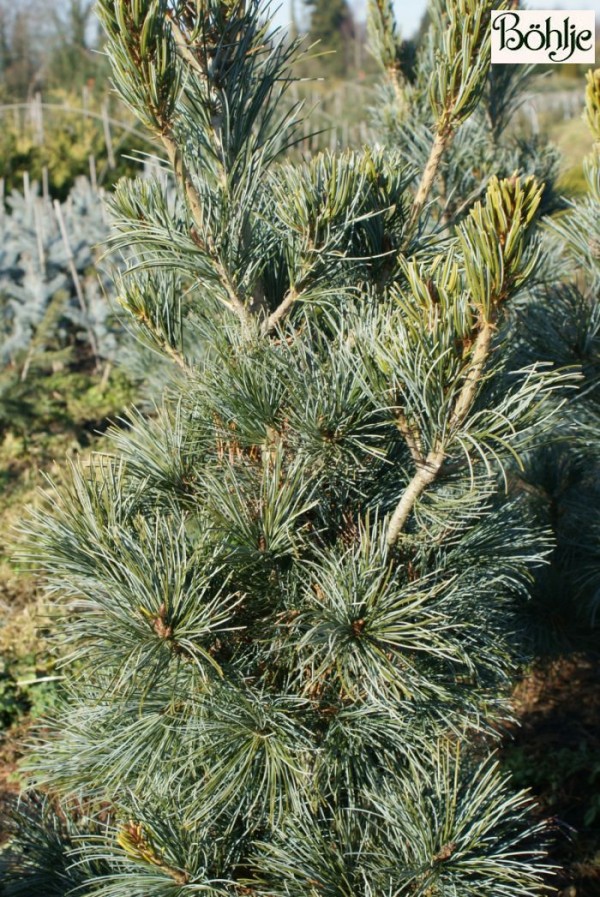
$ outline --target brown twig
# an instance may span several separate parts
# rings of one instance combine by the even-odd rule
[[[300,296],[302,291],[297,289],[297,287],[291,287],[281,303],[269,316],[262,324],[261,331],[264,335],[268,335],[274,331],[276,327],[288,313]]]
[[[450,431],[454,430],[462,424],[469,412],[475,399],[478,387],[481,381],[485,364],[490,354],[493,326],[490,322],[485,321],[480,324],[479,332],[473,344],[473,350],[467,375],[450,419]]]

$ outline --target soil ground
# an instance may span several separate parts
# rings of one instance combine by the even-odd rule
[[[515,690],[514,705],[519,724],[512,731],[504,746],[504,759],[520,787],[529,787],[539,803],[541,816],[552,819],[553,835],[550,860],[563,868],[552,883],[552,894],[562,897],[600,897],[600,657],[587,654],[564,657],[550,661],[533,670]]]

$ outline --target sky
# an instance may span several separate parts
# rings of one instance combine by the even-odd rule
[[[394,0],[397,20],[402,34],[409,38],[418,26],[428,0]],[[592,9],[596,11],[597,20],[600,20],[600,0],[528,0],[526,7],[533,9],[544,9],[577,10]],[[281,5],[281,9],[276,17],[276,22],[281,25],[289,25],[290,17],[291,0],[273,0],[273,6]],[[364,10],[366,6],[366,0],[350,0],[351,4],[358,14],[359,18],[364,18]],[[296,7],[299,12],[304,6],[303,0],[295,0]]]
[[[395,0],[395,8],[398,23],[403,34],[408,38],[418,26],[426,5],[426,0]],[[524,6],[533,9],[558,9],[565,10],[570,9],[575,10],[594,9],[598,18],[600,18],[600,0],[527,0]],[[364,1],[359,4],[363,8],[367,5]]]

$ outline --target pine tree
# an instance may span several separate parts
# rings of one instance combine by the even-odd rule
[[[89,468],[74,468],[31,521],[29,550],[65,611],[60,629],[66,658],[67,698],[55,719],[46,722],[30,765],[32,782],[48,796],[21,805],[16,839],[5,861],[6,894],[145,896],[186,894],[361,897],[523,897],[541,892],[543,827],[530,821],[528,799],[513,792],[490,755],[500,722],[506,718],[508,685],[526,651],[529,584],[552,544],[524,490],[512,488],[515,470],[555,419],[573,375],[533,358],[524,366],[513,349],[520,311],[540,274],[539,216],[544,187],[532,176],[488,177],[480,199],[439,228],[430,210],[443,160],[457,133],[484,104],[489,76],[489,1],[455,0],[447,5],[441,45],[428,79],[429,149],[420,169],[404,160],[402,150],[368,148],[295,161],[284,154],[297,138],[300,110],[284,100],[297,47],[277,41],[255,0],[100,0],[117,90],[163,144],[177,187],[175,196],[162,179],[121,183],[114,196],[114,247],[128,263],[118,282],[120,301],[141,337],[173,365],[173,377],[155,416],[136,415]]]

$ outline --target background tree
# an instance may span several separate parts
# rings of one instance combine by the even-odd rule
[[[49,9],[48,4],[34,0],[28,3],[18,0],[13,4],[3,0],[0,4],[0,71],[3,77],[3,90],[7,99],[20,101],[30,98],[38,91],[58,88],[68,92],[77,92],[89,82],[98,81],[104,91],[108,76],[108,70],[104,56],[97,52],[99,35],[96,20],[93,14],[94,3],[89,0],[60,0]]]
[[[5,90],[10,97],[24,98],[32,95],[39,83],[41,61],[39,45],[35,39],[30,15],[24,11],[18,11],[12,16],[6,7],[0,10],[0,19],[2,38],[2,76]]]
[[[319,68],[331,77],[345,77],[354,62],[354,41],[356,37],[353,14],[346,0],[304,0],[310,14],[308,37],[309,43],[318,42],[315,52],[328,54],[319,60]]]
[[[72,83],[91,86],[99,80],[102,87],[108,84],[108,69],[104,55],[97,52],[99,48],[98,44],[97,21],[94,15],[94,0],[70,0],[64,7],[53,10],[53,36],[50,53],[46,65],[46,83],[49,88],[64,88]]]
[[[6,102],[0,109],[0,172],[4,195],[36,181],[55,198],[65,199],[78,176],[87,175],[95,185],[109,186],[125,173],[141,170],[142,163],[135,163],[131,156],[139,150],[146,154],[156,148],[149,134],[138,128],[109,88],[109,70],[107,58],[100,50],[100,34],[92,3],[81,0],[62,0],[48,9],[47,4],[32,0],[28,5],[19,0],[12,5],[5,0],[0,0],[0,95]]]
[[[119,300],[142,339],[173,366],[173,377],[154,418],[133,413],[129,428],[112,431],[112,447],[51,492],[30,526],[29,560],[39,564],[67,613],[61,636],[67,653],[67,699],[44,729],[30,766],[33,783],[48,795],[21,808],[21,830],[4,862],[8,895],[41,885],[59,895],[265,895],[520,897],[541,893],[540,825],[528,821],[528,800],[510,789],[490,755],[507,712],[507,689],[525,656],[531,575],[551,550],[551,535],[513,480],[515,470],[550,426],[573,378],[568,372],[515,357],[513,336],[529,289],[539,282],[541,184],[532,176],[487,177],[479,200],[439,223],[430,210],[442,162],[459,131],[485,101],[489,72],[489,3],[465,0],[439,5],[433,25],[438,47],[428,78],[425,162],[419,168],[403,161],[404,150],[364,148],[294,162],[283,155],[299,133],[299,110],[283,101],[296,46],[277,42],[254,0],[100,0],[115,80],[123,98],[166,149],[177,194],[164,179],[120,183],[115,195],[113,248],[124,255],[125,270],[117,280]]]

